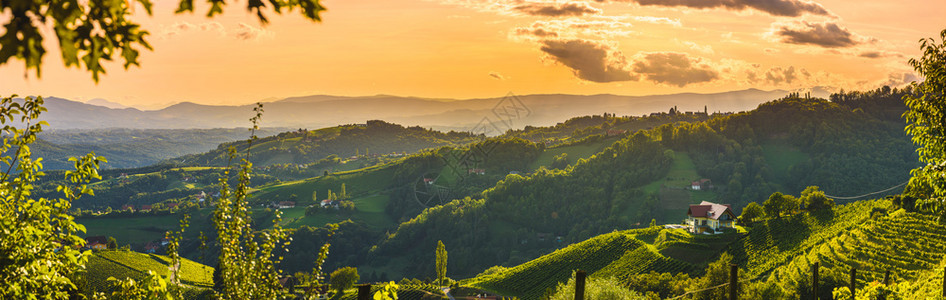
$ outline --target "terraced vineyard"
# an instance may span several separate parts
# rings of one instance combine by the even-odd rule
[[[927,216],[913,213],[907,213],[901,210],[887,216],[868,220],[862,225],[842,233],[810,250],[806,254],[795,257],[791,262],[773,272],[772,276],[777,282],[794,283],[809,277],[811,263],[819,262],[823,268],[835,273],[844,274],[853,267],[858,269],[857,278],[859,286],[874,281],[882,281],[886,271],[890,270],[896,281],[914,281],[923,276],[930,270],[942,271],[938,267],[942,265],[946,247],[946,227]]]
[[[120,251],[105,251],[95,252],[90,258],[87,266],[89,283],[95,290],[104,290],[108,288],[107,277],[114,277],[119,279],[128,278],[142,279],[148,269],[166,278],[169,274],[170,259],[166,256],[118,250]],[[213,287],[213,268],[182,257],[180,273],[181,283],[198,287]]]
[[[663,229],[651,228],[631,230],[606,234],[572,245],[518,266],[496,273],[475,278],[465,284],[467,286],[486,290],[509,296],[514,296],[524,299],[538,299],[555,288],[558,283],[567,281],[571,276],[573,271],[578,269],[587,271],[591,276],[625,278],[641,273],[653,271],[664,272],[689,272],[693,266],[688,263],[661,255],[655,246],[646,242]]]
[[[733,243],[726,251],[734,256],[734,262],[745,268],[750,276],[755,276],[767,274],[807,251],[855,227],[869,219],[871,211],[875,208],[887,208],[891,202],[884,200],[871,200],[869,201],[860,201],[836,207],[835,209],[818,211],[808,214],[800,214],[787,218],[768,220],[753,226],[746,237]]]

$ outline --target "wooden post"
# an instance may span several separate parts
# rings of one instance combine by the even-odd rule
[[[581,270],[576,271],[575,288],[575,300],[584,300],[585,284],[586,276],[586,272]]]
[[[818,285],[819,277],[818,279],[819,264],[820,263],[816,262],[812,265],[812,298],[814,299],[818,299]]]
[[[856,288],[856,268],[852,267],[850,273],[850,284],[851,300],[855,300]]]
[[[888,269],[885,273],[883,281],[883,283],[886,287],[887,286],[890,284],[890,272]],[[879,295],[879,296],[878,300],[886,300],[886,297],[883,295]]]
[[[729,295],[730,293],[729,300],[737,300],[738,272],[738,264],[730,264],[730,272]]]
[[[357,299],[360,300],[370,300],[371,298],[371,285],[369,284],[365,284],[363,285],[359,285],[358,288],[358,295]]]

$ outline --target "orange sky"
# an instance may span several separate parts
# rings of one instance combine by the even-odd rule
[[[548,93],[645,95],[685,92],[717,92],[749,88],[772,89],[797,89],[818,86],[851,89],[873,88],[885,84],[900,84],[912,74],[905,60],[919,55],[917,39],[935,36],[946,27],[941,18],[946,12],[946,1],[926,1],[921,5],[899,1],[789,0],[612,0],[608,1],[444,0],[328,0],[322,23],[311,23],[293,14],[271,17],[271,24],[263,26],[236,3],[224,16],[208,19],[200,15],[174,15],[175,1],[157,0],[153,15],[134,18],[150,31],[154,51],[141,55],[141,67],[122,71],[120,64],[108,64],[108,72],[97,85],[85,71],[63,68],[54,44],[50,41],[42,78],[24,74],[23,64],[17,61],[0,66],[0,96],[36,94],[83,100],[102,98],[132,106],[154,108],[181,101],[211,104],[236,104],[313,94],[352,95],[386,94],[446,98],[498,97],[510,92],[518,94]]]

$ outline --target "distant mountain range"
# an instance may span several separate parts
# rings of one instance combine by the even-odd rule
[[[459,100],[393,96],[386,95],[351,97],[319,95],[290,98],[264,103],[263,126],[313,129],[338,125],[363,123],[367,120],[378,119],[410,126],[417,125],[435,129],[469,131],[479,124],[501,131],[512,128],[517,129],[527,125],[540,126],[552,125],[575,116],[609,113],[620,115],[638,115],[668,111],[672,106],[681,111],[733,112],[751,110],[759,104],[785,96],[789,91],[779,90],[767,91],[750,89],[710,94],[684,93],[680,94],[645,96],[543,94]],[[144,110],[125,108],[119,104],[102,99],[95,99],[85,103],[50,96],[46,101],[48,112],[43,114],[44,119],[55,129],[132,128],[141,129],[231,128],[248,126],[253,113],[252,105],[218,106],[183,102],[158,110]]]

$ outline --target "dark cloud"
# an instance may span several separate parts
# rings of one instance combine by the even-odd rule
[[[884,55],[880,52],[874,51],[866,51],[868,52],[863,52],[858,55],[859,57],[870,58],[879,58],[883,56]]]
[[[563,17],[578,16],[600,14],[602,11],[583,2],[569,2],[567,3],[556,4],[550,3],[530,3],[521,5],[514,7],[515,10],[526,14],[535,16],[558,17]]]
[[[791,66],[786,69],[779,67],[775,67],[768,70],[765,74],[765,81],[774,85],[779,85],[783,83],[790,84],[797,79],[795,67]]]
[[[783,43],[814,45],[827,48],[841,48],[854,46],[861,43],[856,36],[847,29],[836,24],[828,22],[818,23],[801,22],[788,25],[781,25],[773,32]]]
[[[637,76],[633,76],[626,68],[626,61],[622,55],[607,45],[580,39],[570,40],[546,40],[541,42],[541,50],[563,65],[573,70],[574,74],[581,79],[601,83],[606,82],[638,80]]]
[[[821,15],[831,15],[830,12],[818,3],[800,0],[595,0],[599,2],[630,2],[645,6],[685,7],[701,9],[719,8],[723,8],[736,11],[740,11],[748,9],[753,9],[777,16],[783,16],[796,17],[804,14]]]
[[[700,59],[696,58],[691,58],[683,53],[677,53],[668,52],[664,53],[648,53],[638,60],[633,65],[633,71],[647,79],[659,83],[663,83],[682,87],[688,84],[711,81],[719,78],[719,73],[707,64],[702,63]]]
[[[541,38],[548,38],[557,37],[560,35],[556,32],[547,30],[543,28],[520,28],[515,28],[515,35],[524,35],[533,36]]]
[[[500,80],[505,80],[506,78],[501,74],[497,72],[493,71],[489,73],[489,76],[495,79]]]

